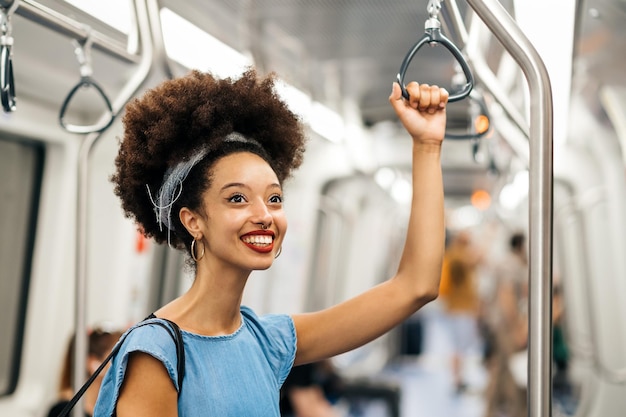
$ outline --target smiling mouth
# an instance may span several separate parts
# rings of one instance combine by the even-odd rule
[[[270,252],[273,248],[273,240],[272,236],[266,235],[248,235],[241,238],[244,244],[250,248],[258,252],[265,253]]]

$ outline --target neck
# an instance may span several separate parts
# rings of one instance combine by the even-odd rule
[[[190,289],[183,295],[157,311],[156,316],[170,319],[177,323],[182,329],[195,333],[209,336],[226,335],[231,334],[237,330],[241,324],[240,309],[244,289],[249,274],[235,273],[228,273],[222,269],[219,274],[211,273],[206,269],[199,266],[195,279]]]

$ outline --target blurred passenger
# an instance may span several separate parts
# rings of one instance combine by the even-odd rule
[[[526,346],[527,329],[525,327],[528,305],[528,286],[529,280],[528,261],[525,235],[520,232],[516,232],[510,237],[509,244],[509,251],[499,265],[496,272],[497,284],[497,305],[500,311],[504,316],[505,324],[507,328],[513,330],[512,336],[513,338],[514,349],[520,349]]]
[[[478,265],[481,260],[481,254],[472,243],[470,232],[463,230],[452,236],[444,256],[444,266],[442,270],[442,280],[440,294],[444,306],[452,336],[453,349],[452,356],[452,368],[454,385],[458,393],[462,392],[467,385],[463,377],[464,363],[463,359],[479,346],[480,334],[478,325],[481,308],[481,302],[478,290],[476,271]]]
[[[335,371],[329,359],[324,361],[306,364],[293,367],[281,389],[280,402],[280,409],[281,417],[337,417],[340,415],[333,406],[341,395],[341,381],[339,376]]]
[[[554,407],[562,414],[575,416],[578,405],[578,399],[571,382],[569,373],[570,351],[568,346],[563,322],[565,309],[562,284],[558,276],[554,276],[552,305],[553,321],[553,361],[554,365],[553,372],[553,400]]]
[[[496,287],[495,305],[494,310],[490,316],[490,323],[494,333],[494,346],[487,364],[489,369],[490,377],[489,385],[486,392],[487,402],[487,412],[486,417],[493,417],[503,415],[514,417],[527,416],[527,393],[525,377],[521,374],[527,369],[525,365],[528,334],[528,284],[529,276],[525,234],[517,232],[512,234],[509,240],[509,250],[495,269]]]
[[[86,360],[86,371],[85,380],[94,373],[109,354],[118,340],[122,336],[123,331],[106,331],[100,328],[96,328],[89,333],[88,340],[88,352]],[[70,401],[78,389],[73,386],[72,381],[74,370],[74,365],[75,337],[72,337],[68,345],[64,359],[59,384],[59,389],[57,402],[51,407],[47,415],[49,417],[57,417]],[[101,372],[99,376],[88,389],[83,396],[85,415],[91,417],[93,412],[102,380],[105,372]]]

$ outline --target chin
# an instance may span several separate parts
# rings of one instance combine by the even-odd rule
[[[254,270],[266,270],[270,268],[273,264],[273,262],[268,263],[270,264],[259,265],[261,266],[254,268]]]

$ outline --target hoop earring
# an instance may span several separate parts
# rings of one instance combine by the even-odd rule
[[[204,244],[203,244],[201,253],[199,257],[197,256],[196,255],[196,240],[195,237],[192,241],[192,243],[190,249],[190,253],[192,258],[196,263],[201,259],[203,258],[205,251]]]
[[[281,255],[282,251],[282,247],[283,246],[279,247],[279,249],[275,256],[275,259],[279,257]]]

